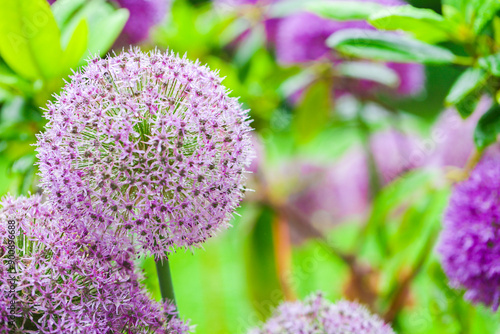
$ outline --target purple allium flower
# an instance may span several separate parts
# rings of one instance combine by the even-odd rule
[[[465,298],[475,303],[482,303],[497,311],[500,301],[500,200],[499,196],[500,182],[500,160],[496,158],[486,158],[481,161],[471,173],[468,179],[456,185],[451,196],[449,204],[444,217],[443,227],[438,246],[438,250],[441,256],[443,266],[452,287],[466,289]]]
[[[151,28],[160,23],[164,19],[171,4],[171,0],[113,0],[121,7],[129,10],[130,15],[122,33],[118,39],[117,44],[122,46],[131,44],[135,44],[147,39]]]
[[[299,333],[304,334],[345,334],[349,333],[362,334],[395,334],[389,325],[384,323],[378,316],[372,314],[362,306],[354,302],[340,301],[336,303],[332,303],[322,297],[321,293],[317,293],[310,296],[303,301],[293,302],[286,302],[280,305],[268,321],[260,328],[251,330],[248,334],[295,334]]]
[[[48,120],[45,133],[38,136],[38,155],[43,187],[54,205],[77,220],[89,216],[94,226],[89,228],[110,227],[118,235],[128,234],[147,250],[160,257],[172,250],[174,246],[189,247],[203,242],[218,230],[229,226],[228,222],[243,196],[246,170],[253,155],[247,111],[242,109],[237,99],[230,98],[218,75],[207,67],[169,53],[154,51],[145,54],[136,49],[105,59],[92,59],[82,73],[75,73],[55,102],[48,105],[45,116]]]
[[[16,328],[24,330],[36,330],[41,333],[165,333],[167,329],[178,330],[171,333],[186,333],[189,328],[177,318],[168,323],[165,314],[172,314],[172,307],[153,301],[140,284],[142,277],[135,271],[134,262],[135,254],[127,239],[108,241],[88,239],[86,235],[67,230],[62,223],[63,218],[47,203],[42,203],[41,196],[32,196],[28,198],[5,197],[1,204],[0,217],[0,316],[4,318],[6,306],[15,301],[17,309],[14,313],[17,318],[15,328],[10,325],[9,333],[14,332]],[[17,279],[14,296],[9,293],[10,285],[8,280],[13,278]],[[16,271],[11,270],[10,254],[14,257]],[[9,240],[13,235],[15,245],[9,249]],[[11,220],[16,222],[12,225],[8,225]]]
[[[335,21],[323,18],[308,12],[300,12],[281,19],[278,25],[276,36],[276,57],[281,64],[294,64],[321,61],[333,62],[334,66],[340,64],[343,60],[331,50],[326,44],[327,37],[338,31],[352,28],[374,30],[372,26],[365,21]],[[422,65],[413,63],[386,63],[387,67],[395,72],[399,78],[399,85],[395,92],[401,95],[414,95],[422,90],[425,79],[424,69]],[[341,93],[345,91],[363,93],[368,93],[376,89],[383,89],[379,85],[367,80],[363,80],[353,83],[351,79],[341,85],[334,87]],[[374,2],[388,6],[395,6],[404,5],[404,2],[397,0],[355,0],[361,2]]]

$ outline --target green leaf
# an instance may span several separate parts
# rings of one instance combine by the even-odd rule
[[[500,132],[500,107],[498,104],[494,104],[480,119],[475,130],[474,137],[474,141],[478,149],[481,150],[485,149],[488,146],[496,142],[498,135]]]
[[[373,238],[377,245],[379,254],[373,253],[372,256],[380,256],[379,260],[385,261],[391,249],[388,236],[388,229],[396,212],[402,208],[407,208],[408,205],[424,197],[428,197],[427,190],[432,182],[433,176],[426,171],[416,170],[401,176],[383,188],[377,195],[373,202],[373,206],[366,227],[363,231],[366,237]],[[360,240],[366,240],[363,236]]]
[[[241,17],[236,19],[227,26],[221,33],[219,37],[220,42],[223,47],[229,44],[234,41],[253,26],[251,24],[246,18]]]
[[[237,51],[234,57],[234,62],[240,66],[247,64],[252,57],[259,49],[264,47],[265,41],[265,33],[264,26],[258,25],[251,30],[248,36],[246,36],[239,46]]]
[[[493,75],[496,76],[500,76],[500,53],[498,53],[485,57],[479,58],[478,61],[479,65],[484,69],[488,71]]]
[[[21,94],[27,96],[32,95],[33,85],[28,81],[27,81],[18,75],[9,68],[2,62],[0,62],[0,86],[7,87],[11,90],[14,90],[17,94]]]
[[[74,14],[65,26],[63,34],[67,40],[66,35],[68,31],[72,33],[84,18],[86,20],[89,29],[87,51],[82,58],[87,58],[96,54],[103,56],[111,47],[121,32],[130,15],[127,9],[116,9],[110,4],[102,0],[94,0],[85,3],[83,7]]]
[[[87,22],[85,20],[81,20],[77,27],[75,29],[64,51],[62,59],[61,58],[62,67],[67,71],[72,68],[75,68],[79,63],[81,59],[87,48],[88,30]]]
[[[418,62],[424,64],[446,64],[456,62],[457,58],[453,53],[444,48],[427,44],[409,37],[395,34],[391,32],[377,31],[372,31],[360,29],[347,29],[336,32],[328,38],[326,44],[330,47],[346,55],[383,61],[404,62]]]
[[[493,20],[493,31],[494,39],[497,44],[500,44],[500,17],[496,16],[495,16]]]
[[[399,84],[399,77],[395,71],[389,68],[382,63],[378,63],[362,61],[354,61],[350,62],[344,62],[340,64],[336,68],[337,72],[342,76],[362,80],[367,80],[382,84],[391,87],[397,87]]]
[[[475,6],[475,11],[473,15],[473,21],[472,25],[473,31],[477,34],[479,34],[488,22],[493,19],[493,18],[500,8],[500,1],[496,0],[474,0],[469,2],[470,4]]]
[[[114,11],[105,17],[90,29],[87,55],[92,56],[95,54],[102,56],[106,54],[121,33],[129,17],[129,13],[128,10],[122,8]],[[101,33],[105,30],[105,34]]]
[[[391,8],[390,10],[382,10],[375,13],[369,17],[369,22],[378,29],[385,30],[402,30],[411,33],[415,38],[429,43],[433,43],[445,41],[449,39],[449,22],[446,22],[443,17],[432,10],[428,9],[424,9],[416,8],[409,5]]]
[[[322,130],[323,130],[328,121],[331,104],[330,100],[331,88],[329,83],[323,81],[319,81],[308,88],[305,92],[302,100],[296,109],[292,124],[293,133],[298,143],[304,144],[310,141]]]
[[[500,8],[500,1],[496,0],[443,0],[443,7],[450,16],[455,16],[457,11],[461,14],[462,18],[475,34],[479,34],[485,26],[495,15]],[[456,11],[451,10],[450,7],[453,7]]]
[[[305,8],[310,11],[322,17],[338,21],[351,20],[366,20],[372,14],[385,8],[385,7],[374,2],[339,1],[330,2],[320,1],[314,1],[305,5]]]
[[[451,88],[445,100],[448,105],[456,105],[457,108],[462,117],[467,117],[474,112],[476,106],[479,100],[488,76],[486,72],[479,68],[469,68],[457,79]]]
[[[18,0],[16,1],[3,1],[0,13],[0,54],[7,64],[16,72],[28,79],[47,78],[58,76],[59,64],[57,60],[61,58],[62,50],[60,44],[60,31],[50,9],[49,3],[45,0]]]
[[[295,75],[291,76],[292,77],[286,79],[279,87],[278,91],[283,98],[288,98],[295,93],[303,89],[308,86],[317,78],[317,74],[313,71],[308,69],[304,69],[304,70]]]

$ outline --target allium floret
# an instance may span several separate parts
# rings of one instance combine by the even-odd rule
[[[127,246],[127,238],[121,245],[117,239],[108,244],[105,240],[99,243],[77,233],[64,231],[64,226],[59,224],[62,218],[46,203],[42,203],[40,195],[31,197],[15,199],[6,196],[1,203],[0,217],[0,316],[2,333],[26,333],[30,330],[43,333],[187,333],[189,327],[177,318],[167,322],[166,314],[173,311],[170,306],[153,301],[140,283],[143,278],[135,269],[134,264],[135,254],[133,248]],[[10,251],[8,240],[14,238],[15,244],[14,250]],[[16,321],[8,323],[10,314],[16,315]],[[14,313],[8,308],[13,301],[16,307]],[[11,282],[15,282],[14,293],[10,293]]]
[[[159,257],[172,250],[173,246],[188,247],[202,243],[220,229],[226,227],[245,190],[246,169],[253,155],[247,111],[243,109],[237,99],[230,97],[218,74],[207,67],[170,53],[155,51],[144,53],[136,48],[117,56],[104,59],[92,59],[82,72],[75,73],[55,102],[48,105],[45,116],[48,120],[46,131],[38,136],[38,155],[43,187],[51,202],[62,211],[76,218],[90,217],[96,226],[112,229],[116,235],[130,235],[147,250]]]
[[[319,292],[310,296],[303,301],[291,302],[286,302],[280,305],[269,320],[260,328],[251,330],[248,334],[294,334],[298,333],[307,334],[395,334],[390,326],[385,323],[362,306],[354,302],[340,301],[336,303],[332,303],[325,299]]]
[[[444,269],[453,287],[465,289],[465,298],[476,303],[482,303],[497,311],[500,301],[500,199],[499,195],[500,183],[500,160],[496,158],[488,158],[481,161],[471,173],[468,179],[455,186],[444,219],[444,225],[438,247]]]

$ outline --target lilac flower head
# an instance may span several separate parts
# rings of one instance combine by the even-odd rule
[[[365,21],[336,21],[323,18],[308,12],[299,12],[282,19],[278,24],[276,40],[276,57],[281,64],[291,64],[306,63],[318,61],[329,61],[337,65],[344,61],[326,45],[326,41],[329,36],[338,31],[348,29],[361,29],[374,30],[372,26]],[[425,79],[423,65],[408,63],[386,63],[387,67],[395,72],[399,78],[399,84],[396,91],[401,95],[414,95],[422,90]],[[370,81],[364,80],[354,82],[350,80],[345,83],[344,89],[364,93],[382,88]],[[405,2],[398,0],[355,0],[359,2],[375,2],[387,6],[395,6],[404,5]]]
[[[352,302],[344,301],[340,301],[334,304],[324,299],[321,294],[315,294],[307,298],[302,302],[286,302],[280,305],[269,320],[260,328],[251,330],[248,334],[294,334],[298,333],[307,334],[345,334],[349,333],[362,334],[395,334],[390,326],[386,324],[376,316],[372,314],[362,306]]]
[[[17,322],[1,326],[9,328],[6,332],[33,330],[42,333],[163,333],[169,328],[179,329],[176,333],[187,333],[188,327],[175,317],[173,321],[167,321],[165,314],[173,310],[152,300],[139,283],[142,278],[134,269],[134,250],[121,244],[102,246],[90,243],[85,237],[65,230],[60,223],[63,218],[46,203],[42,203],[40,195],[31,197],[15,199],[7,197],[2,200],[0,212],[0,316],[5,319],[5,311],[11,300],[15,302],[16,310],[10,314],[16,315]],[[16,279],[14,298],[9,292],[12,278]],[[105,256],[97,251],[106,247],[115,249]],[[14,236],[14,246],[7,241]],[[15,267],[10,261],[14,257]]]
[[[38,154],[43,187],[54,205],[77,220],[82,217],[90,217],[94,228],[110,227],[117,235],[129,234],[146,249],[161,257],[176,245],[180,247],[193,246],[203,242],[218,230],[227,226],[232,213],[242,199],[246,169],[253,155],[247,111],[243,110],[237,100],[229,97],[217,74],[206,67],[170,53],[153,52],[143,53],[135,49],[117,56],[104,59],[93,59],[82,73],[75,73],[55,102],[48,105],[46,131],[38,137]]]
[[[129,18],[117,43],[120,45],[124,45],[135,44],[147,39],[149,37],[149,33],[152,27],[160,23],[164,19],[172,0],[113,0],[117,2],[120,7],[128,9],[130,13]]]
[[[486,158],[481,161],[471,173],[468,179],[456,185],[451,196],[449,204],[444,217],[444,224],[438,247],[444,269],[453,287],[466,289],[465,298],[475,303],[482,303],[496,310],[500,302],[500,202],[498,190],[500,189],[500,160],[496,158]]]

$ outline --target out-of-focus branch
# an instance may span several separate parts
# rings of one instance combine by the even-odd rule
[[[278,276],[284,295],[285,299],[291,301],[296,300],[296,296],[290,283],[289,279],[291,270],[292,256],[292,250],[290,238],[289,224],[286,218],[281,214],[277,214],[273,222],[273,240],[275,257]]]
[[[274,203],[273,207],[279,211],[287,217],[289,222],[300,232],[306,237],[315,239],[333,255],[339,258],[349,266],[352,266],[356,261],[355,256],[351,254],[346,254],[339,250],[333,247],[327,240],[323,233],[316,228],[314,226],[307,217],[294,207],[287,203],[278,204]]]
[[[373,283],[373,278],[377,276],[376,272],[367,264],[360,262],[354,254],[347,254],[335,248],[328,242],[323,233],[314,227],[307,217],[306,217],[294,207],[287,203],[273,206],[288,217],[288,221],[299,231],[303,233],[306,237],[315,238],[323,248],[335,257],[339,258],[349,267],[350,275],[350,279],[348,283],[348,297],[353,300],[356,300],[370,307],[374,311],[374,305],[377,298],[376,284]]]
[[[272,208],[287,221],[290,227],[292,227],[306,238],[314,239],[331,255],[343,261],[349,267],[350,275],[350,281],[348,282],[349,298],[356,300],[365,304],[374,310],[374,305],[377,297],[376,284],[373,284],[373,278],[377,277],[377,273],[369,264],[360,262],[355,254],[346,253],[333,246],[327,239],[324,234],[313,225],[309,218],[295,207],[287,202],[275,199],[270,193],[268,187],[265,177],[262,173],[257,172],[256,177],[259,185],[257,201]]]
[[[463,169],[457,168],[452,170],[447,173],[446,177],[451,183],[455,183],[460,182],[468,178],[471,172],[479,162],[483,155],[484,151],[480,151],[475,148],[472,153],[471,153],[465,166]]]
[[[469,157],[465,167],[464,172],[466,173],[467,177],[470,173],[475,167],[478,164],[482,157],[484,151],[482,150],[480,151],[476,149],[475,148]]]

